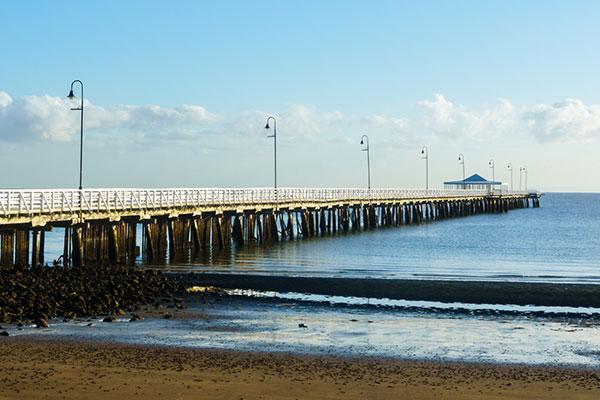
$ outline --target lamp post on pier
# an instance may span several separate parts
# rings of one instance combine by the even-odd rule
[[[371,187],[371,183],[370,164],[370,153],[369,140],[367,135],[362,135],[360,143],[362,145],[366,145],[366,147],[362,149],[362,151],[366,151],[367,155],[368,183],[368,188],[370,191]]]
[[[271,116],[267,118],[266,122],[265,129],[270,129],[269,121],[272,120],[273,122],[273,135],[268,135],[267,137],[269,138],[273,138],[274,148],[274,189],[277,189],[277,144],[276,137],[277,139],[276,132],[276,121],[275,117]]]
[[[421,153],[422,155],[422,159],[425,159],[426,169],[426,190],[428,190],[429,174],[429,166],[428,168],[429,160],[429,150],[427,146],[423,146]]]
[[[519,191],[523,190],[522,189],[522,177],[524,173],[526,178],[527,178],[527,167],[525,166],[519,168]],[[527,183],[525,180],[525,190],[527,190]]]
[[[80,107],[71,108],[71,110],[80,111],[80,140],[79,163],[79,190],[82,191],[82,176],[83,154],[83,140],[84,118],[84,104],[83,89],[83,85],[82,81],[78,80],[74,80],[71,84],[70,91],[67,97],[72,100],[75,98],[73,87],[75,83],[79,83],[81,87],[81,96]]]
[[[508,169],[510,174],[510,190],[513,191],[513,168],[512,163],[509,162],[507,166]]]
[[[490,159],[489,163],[488,163],[490,167],[492,170],[492,183],[491,188],[492,192],[494,191],[495,179],[495,164],[494,159]]]
[[[461,152],[458,156],[459,165],[460,163],[462,166],[462,173],[463,189],[466,189],[465,176],[465,165],[464,156]]]

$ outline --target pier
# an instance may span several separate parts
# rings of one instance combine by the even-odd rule
[[[540,194],[527,192],[492,192],[485,190],[421,190],[399,189],[257,188],[242,189],[185,188],[181,189],[0,190],[0,265],[43,265],[46,261],[44,255],[45,233],[55,228],[64,228],[64,248],[61,264],[73,266],[108,262],[133,264],[139,256],[149,262],[159,262],[192,252],[221,251],[231,246],[258,245],[300,238],[317,237],[346,232],[423,223],[484,213],[504,213],[517,208],[539,207]]]

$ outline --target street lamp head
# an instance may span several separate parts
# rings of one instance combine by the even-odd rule
[[[268,122],[267,122],[265,126],[265,129],[270,129],[270,126]]]
[[[369,139],[367,135],[365,134],[364,133],[361,137],[360,145],[366,145],[367,150],[369,146]],[[363,150],[366,151],[366,149]]]
[[[70,99],[73,99],[75,96],[72,89],[71,89],[67,97]]]

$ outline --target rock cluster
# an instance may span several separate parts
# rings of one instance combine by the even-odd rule
[[[130,312],[145,304],[155,304],[161,301],[172,301],[174,296],[185,291],[178,282],[162,275],[160,271],[146,270],[125,266],[105,265],[76,268],[48,267],[33,267],[29,268],[17,267],[0,270],[0,322],[9,323],[18,323],[22,321],[30,321],[41,327],[47,326],[48,319],[58,317],[71,318],[100,315],[123,315],[126,310]]]

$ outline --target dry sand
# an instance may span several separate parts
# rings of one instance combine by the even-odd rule
[[[0,399],[236,399],[497,399],[600,399],[600,371],[505,366],[364,359],[181,349],[47,340],[18,337],[0,338]]]

